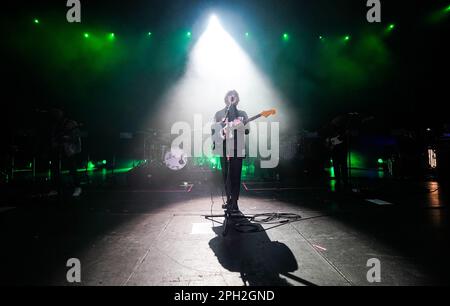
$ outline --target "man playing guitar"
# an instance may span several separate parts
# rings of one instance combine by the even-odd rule
[[[276,113],[275,109],[266,110],[248,119],[247,112],[236,109],[240,100],[238,94],[234,89],[226,93],[225,100],[226,107],[215,114],[215,119],[212,128],[213,153],[220,156],[222,171],[227,197],[227,203],[222,207],[230,211],[239,211],[238,202],[240,190],[242,166],[242,162],[246,155],[245,140],[245,135],[249,134],[250,130],[248,123],[261,117],[268,117]]]
[[[226,93],[225,100],[226,107],[215,114],[215,122],[223,128],[219,131],[213,129],[213,133],[222,133],[223,143],[223,151],[219,152],[222,170],[223,178],[227,196],[226,210],[239,211],[238,202],[240,190],[242,166],[243,159],[245,156],[245,135],[249,134],[250,130],[249,126],[244,124],[248,119],[247,112],[236,109],[239,102],[239,94],[234,89]]]

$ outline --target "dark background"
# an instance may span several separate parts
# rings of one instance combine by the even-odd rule
[[[2,124],[7,135],[21,128],[33,127],[44,119],[36,115],[36,110],[56,106],[64,107],[71,116],[80,120],[91,133],[105,134],[139,129],[152,113],[162,94],[182,76],[190,46],[201,33],[195,32],[199,20],[211,11],[223,13],[225,26],[285,97],[289,106],[301,119],[303,128],[315,130],[341,112],[356,111],[374,115],[386,127],[409,127],[413,128],[440,127],[448,120],[446,111],[449,61],[448,56],[449,19],[447,15],[437,21],[430,21],[430,16],[448,5],[447,1],[382,1],[382,24],[369,24],[366,20],[366,1],[305,1],[194,1],[177,0],[173,1],[82,1],[82,24],[70,24],[66,22],[66,1],[50,1],[6,3],[2,9],[3,49]],[[352,35],[344,59],[354,58],[365,80],[344,82],[347,77],[329,69],[320,54],[319,34],[336,41],[346,34]],[[365,36],[377,33],[381,36],[385,27],[392,22],[396,24],[394,31],[382,38],[383,50],[387,55],[380,70],[376,57],[372,63],[370,50],[362,56],[356,48]],[[100,33],[114,32],[118,38],[113,50],[84,50],[82,35],[84,31]],[[290,34],[289,45],[283,45],[280,37],[284,31]],[[252,41],[246,45],[241,36],[246,31],[250,31]],[[189,30],[193,32],[192,42],[185,42],[184,33]],[[145,35],[148,31],[152,32],[151,42]],[[39,18],[40,25],[33,24],[33,18]]]

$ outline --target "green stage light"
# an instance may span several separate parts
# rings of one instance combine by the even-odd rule
[[[248,33],[250,32],[245,32],[245,36],[248,38],[250,34]]]
[[[109,41],[110,40],[114,40],[115,38],[115,34],[113,33],[109,33],[108,36]]]
[[[435,24],[436,23],[441,22],[447,18],[449,13],[450,13],[450,5],[448,5],[435,11],[428,16],[428,22]]]
[[[83,34],[84,38],[89,38],[90,36],[90,34],[86,32]]]
[[[283,33],[282,38],[284,41],[288,41],[290,37],[288,33]]]
[[[396,25],[393,23],[390,24],[386,27],[385,32],[388,33],[394,30]]]
[[[105,161],[104,159],[102,162],[103,165],[106,165],[107,163],[106,159]]]
[[[187,37],[190,38],[191,38],[192,34],[189,30],[186,34]]]
[[[381,158],[380,158],[377,160],[379,164],[383,164],[384,162],[385,161]]]
[[[346,42],[350,40],[351,36],[350,38],[350,35],[346,35],[344,38],[344,42],[345,40]]]
[[[148,32],[147,35],[148,36],[150,36],[148,37],[152,36],[152,32]]]
[[[39,24],[40,23],[39,19],[36,18],[32,21],[36,24]]]

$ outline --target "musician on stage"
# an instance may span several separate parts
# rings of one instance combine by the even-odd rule
[[[349,172],[348,159],[349,145],[348,140],[350,131],[349,130],[350,123],[353,113],[339,116],[332,120],[328,127],[328,137],[326,140],[326,144],[330,150],[331,156],[333,163],[334,172],[336,184],[336,189],[339,191],[349,189]]]
[[[241,181],[242,163],[245,156],[245,135],[249,134],[250,130],[248,125],[244,126],[244,122],[248,119],[247,112],[237,109],[240,99],[237,91],[231,89],[226,95],[224,100],[226,105],[223,109],[218,111],[215,115],[215,122],[220,124],[221,128],[225,127],[225,138],[222,144],[214,144],[216,150],[223,147],[223,150],[219,149],[223,177],[227,198],[226,209],[232,211],[239,211],[238,203]],[[220,131],[213,131],[214,134]],[[231,128],[226,128],[232,126]]]
[[[331,152],[331,157],[333,161],[333,165],[336,183],[336,190],[346,190],[349,188],[348,171],[348,146],[347,137],[344,130],[342,138],[342,142],[332,145]]]
[[[62,110],[54,108],[50,112],[52,121],[51,138],[51,176],[52,184],[54,189],[50,191],[49,196],[54,196],[59,194],[62,190],[61,166],[63,162],[67,164],[74,188],[73,196],[76,197],[80,196],[82,191],[77,171],[77,157],[81,150],[81,141],[79,124],[75,121],[67,118]]]

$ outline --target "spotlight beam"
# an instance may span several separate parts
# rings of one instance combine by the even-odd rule
[[[242,108],[246,110],[249,115],[260,113],[263,109],[278,108],[283,114],[283,107],[280,96],[271,84],[268,78],[258,69],[251,59],[227,31],[223,27],[217,16],[213,15],[209,19],[206,28],[192,47],[184,75],[165,95],[161,104],[161,110],[157,117],[162,124],[171,125],[177,121],[184,121],[193,125],[193,114],[201,114],[205,123],[211,120],[216,111],[224,107],[224,96],[227,91],[234,89],[240,93]],[[278,116],[272,120],[278,121],[282,116]]]

